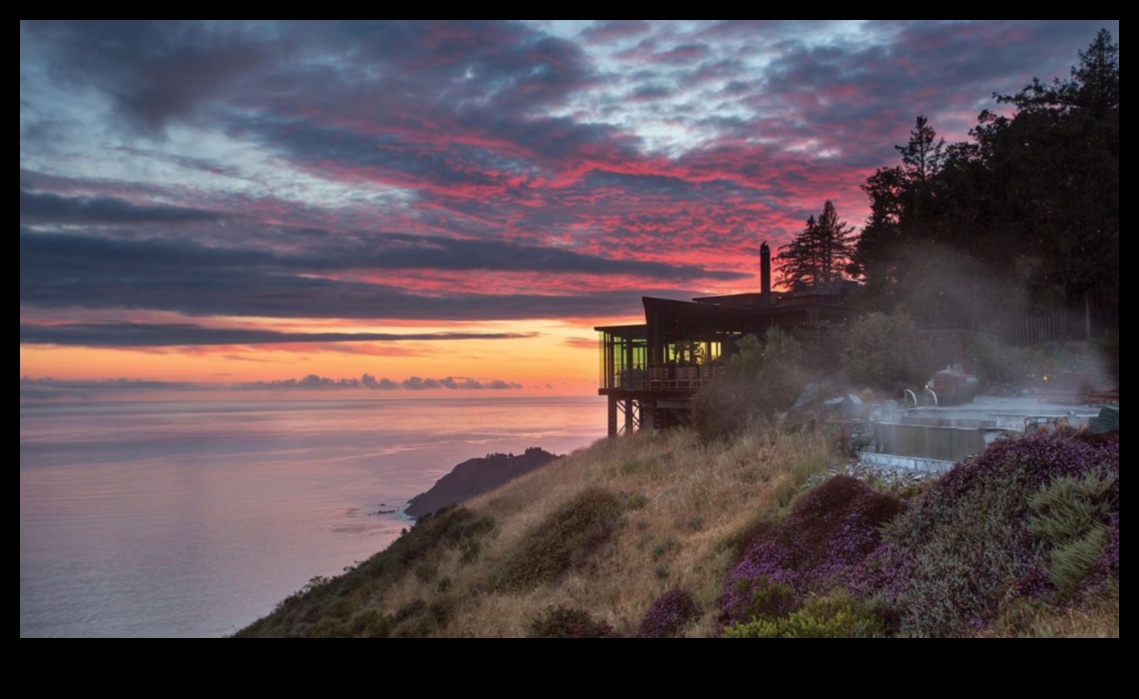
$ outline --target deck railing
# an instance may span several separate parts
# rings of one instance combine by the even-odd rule
[[[694,392],[715,378],[721,369],[719,364],[688,365],[660,364],[648,366],[644,369],[636,369],[620,372],[614,388],[637,391],[671,391]]]

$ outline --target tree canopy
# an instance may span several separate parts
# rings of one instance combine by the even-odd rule
[[[854,227],[839,219],[833,203],[828,198],[817,220],[813,215],[808,218],[804,229],[789,243],[780,247],[781,252],[775,258],[779,263],[779,282],[792,287],[825,285],[846,278],[846,271],[854,245]]]
[[[1118,47],[1107,30],[1101,30],[1073,67],[1069,78],[1048,83],[1036,79],[1014,95],[993,94],[998,105],[1012,105],[1012,114],[982,111],[968,141],[946,145],[923,114],[918,116],[907,144],[898,146],[900,165],[880,168],[862,185],[871,202],[871,212],[854,253],[855,267],[866,279],[868,296],[885,310],[931,282],[930,270],[963,260],[978,267],[981,278],[964,284],[1002,282],[1004,290],[988,296],[954,283],[953,292],[972,294],[975,306],[1019,294],[1038,304],[1077,306],[1089,289],[1118,289],[1119,259],[1119,88]]]

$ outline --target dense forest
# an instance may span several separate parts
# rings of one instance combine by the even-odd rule
[[[1119,289],[1119,48],[1107,30],[1101,30],[1073,67],[1069,79],[1035,80],[1015,95],[994,94],[996,107],[982,111],[968,141],[946,144],[926,117],[919,114],[906,144],[897,146],[901,164],[878,168],[863,186],[873,209],[854,250],[852,270],[863,277],[866,302],[883,311],[903,303],[914,317],[977,315],[980,309],[1049,308],[1083,311],[1089,294]]]

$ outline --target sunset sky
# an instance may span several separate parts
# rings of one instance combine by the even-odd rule
[[[482,390],[503,394],[589,394],[597,389],[596,325],[639,320],[643,295],[683,298],[758,290],[759,243],[783,244],[832,198],[842,219],[860,226],[869,210],[859,186],[878,167],[898,163],[896,150],[921,112],[947,141],[962,140],[994,92],[1015,93],[1033,78],[1063,77],[1102,26],[1118,41],[1118,20],[1066,22],[364,22],[322,23],[20,22],[20,358],[21,400],[222,384],[256,390],[324,387],[402,395]]]

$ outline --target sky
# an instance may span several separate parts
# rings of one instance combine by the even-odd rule
[[[767,240],[777,252],[829,198],[847,223],[861,227],[869,208],[860,186],[878,167],[893,166],[919,113],[949,142],[964,140],[982,108],[996,109],[992,93],[1015,93],[1034,78],[1064,78],[1101,27],[1118,39],[1118,20],[1091,21],[407,22],[20,22],[20,400],[225,388],[281,394],[293,390],[375,392],[379,395],[595,393],[597,385],[597,325],[639,321],[643,295],[677,298],[758,291],[758,246]]]

